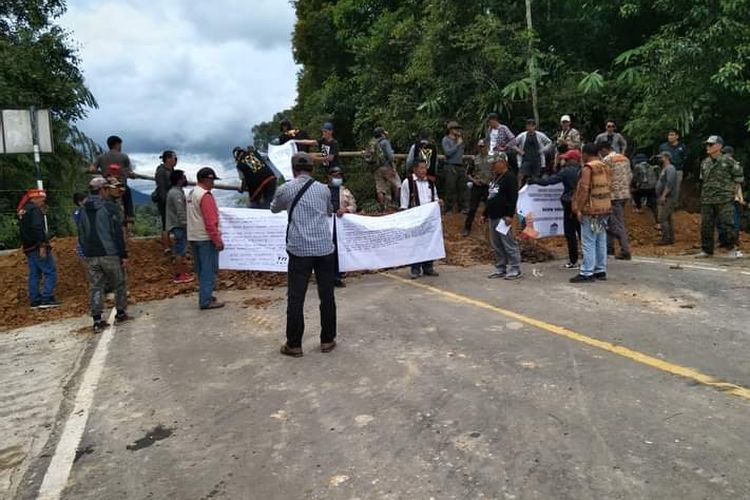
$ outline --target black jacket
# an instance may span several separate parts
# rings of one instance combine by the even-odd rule
[[[496,176],[490,184],[488,198],[486,202],[484,216],[490,219],[498,219],[504,217],[514,217],[516,210],[516,205],[518,197],[518,186],[516,177],[510,170],[505,173]]]
[[[82,210],[78,225],[78,239],[86,257],[118,256],[123,259],[128,257],[123,228],[123,216],[120,207],[112,201],[102,199],[99,195],[90,195]]]
[[[43,246],[48,245],[48,238],[45,231],[44,220],[44,216],[41,210],[32,202],[28,202],[24,207],[24,212],[20,220],[20,235],[24,253],[29,253]]]
[[[577,163],[566,162],[565,166],[557,173],[544,178],[534,179],[529,182],[530,183],[546,186],[556,184],[562,181],[564,189],[563,193],[561,196],[561,201],[566,202],[571,202],[573,195],[577,186],[578,180],[580,173],[580,165]]]

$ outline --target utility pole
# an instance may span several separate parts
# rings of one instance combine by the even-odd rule
[[[33,105],[30,109],[30,118],[33,142],[33,155],[37,180],[37,187],[39,190],[43,190],[43,181],[41,167],[41,162],[39,141],[38,118],[36,109]],[[44,217],[44,221],[45,233],[49,232],[47,217],[45,212]]]
[[[529,68],[531,87],[532,104],[534,117],[535,121],[539,124],[539,115],[537,99],[537,85],[536,78],[537,74],[536,65],[536,60],[533,39],[533,27],[531,5],[532,0],[525,0],[526,10],[527,34],[529,38],[528,44],[529,54]]]

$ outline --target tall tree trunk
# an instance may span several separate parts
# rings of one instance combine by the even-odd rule
[[[529,70],[531,85],[531,91],[533,112],[535,121],[539,124],[539,114],[537,100],[537,86],[536,77],[537,73],[536,66],[536,60],[533,39],[533,27],[531,7],[531,0],[525,0],[526,6],[526,17],[529,40]]]

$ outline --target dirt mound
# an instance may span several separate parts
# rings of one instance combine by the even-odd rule
[[[683,211],[675,213],[674,218],[676,242],[673,246],[663,247],[657,245],[660,240],[660,232],[654,228],[656,222],[653,214],[648,208],[638,214],[629,203],[626,209],[626,225],[630,236],[631,251],[634,255],[649,256],[657,256],[682,255],[696,251],[700,248],[700,215]],[[491,264],[494,260],[494,254],[488,242],[488,229],[486,225],[481,225],[475,222],[472,234],[468,237],[461,237],[465,216],[461,214],[446,214],[444,218],[444,234],[447,257],[446,263],[459,266],[467,266],[479,264]],[[566,257],[567,247],[564,237],[553,237],[539,240],[521,240],[522,261],[532,263],[542,262]]]
[[[75,254],[75,241],[72,237],[54,240],[54,254],[57,261],[58,281],[56,296],[63,304],[60,308],[49,310],[33,310],[29,308],[26,289],[27,271],[26,259],[20,251],[0,257],[0,314],[3,319],[0,331],[52,320],[88,314],[88,286],[84,270]],[[178,285],[172,283],[170,259],[162,254],[160,242],[153,240],[131,240],[130,247],[130,269],[128,275],[129,296],[131,303],[162,299],[197,291],[197,283]],[[655,222],[651,212],[635,213],[629,206],[626,215],[633,253],[637,255],[659,256],[683,254],[698,248],[699,240],[700,216],[682,211],[674,215],[677,243],[670,247],[658,247],[659,233],[653,227]],[[458,266],[467,266],[493,263],[494,254],[488,243],[488,227],[477,223],[470,237],[461,237],[465,216],[460,214],[449,214],[444,217],[444,232],[446,251],[445,263]],[[286,284],[286,275],[278,273],[220,271],[218,289],[225,289],[272,288]],[[521,242],[523,262],[542,262],[566,256],[565,238],[556,237],[542,240]]]
[[[87,281],[83,267],[75,254],[75,238],[64,238],[53,241],[53,253],[57,263],[58,279],[55,297],[63,303],[60,308],[45,310],[33,310],[29,308],[27,294],[27,265],[25,256],[19,251],[0,258],[0,315],[3,319],[0,331],[42,322],[89,314]],[[156,240],[132,240],[129,246],[130,268],[128,274],[128,290],[130,303],[163,299],[197,291],[197,282],[179,285],[172,284],[171,263],[169,257],[163,256],[160,243]],[[217,289],[226,289],[271,288],[286,284],[286,275],[278,273],[220,271]]]

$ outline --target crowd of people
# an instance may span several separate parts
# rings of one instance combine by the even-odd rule
[[[639,153],[629,158],[627,142],[611,119],[592,142],[585,142],[568,115],[562,115],[558,132],[551,138],[537,129],[536,121],[528,118],[525,130],[517,135],[493,113],[487,116],[486,134],[478,140],[471,164],[465,168],[463,128],[457,121],[449,121],[439,149],[425,130],[408,149],[404,171],[400,171],[386,128],[376,127],[363,155],[372,172],[378,204],[383,211],[407,209],[437,201],[444,210],[466,213],[462,236],[470,236],[481,204],[485,207],[478,224],[487,227],[496,262],[488,278],[512,280],[522,277],[520,248],[513,229],[519,190],[525,185],[560,185],[568,259],[563,268],[578,271],[569,281],[578,283],[607,280],[607,254],[626,261],[632,258],[625,221],[625,205],[632,201],[636,210],[651,209],[663,246],[675,243],[673,215],[678,206],[688,151],[676,130],[670,130],[654,158]],[[314,270],[321,302],[322,348],[327,353],[336,346],[334,288],[347,286],[338,266],[336,234],[325,221],[332,213],[340,217],[358,211],[355,197],[344,184],[345,175],[332,122],[324,123],[317,141],[284,119],[278,143],[295,142],[299,151],[292,160],[294,178],[279,186],[276,174],[264,157],[252,147],[234,149],[233,154],[241,181],[240,192],[248,192],[248,207],[288,212],[289,294],[287,338],[282,354],[301,356],[304,299],[310,275]],[[86,193],[76,193],[74,218],[78,232],[77,252],[89,278],[92,319],[97,333],[107,325],[102,315],[104,294],[115,292],[116,322],[127,321],[127,245],[134,219],[133,200],[126,180],[134,175],[129,158],[122,151],[122,139],[113,135],[107,139],[108,151],[98,156],[89,169],[93,175]],[[218,254],[224,249],[217,205],[212,193],[217,176],[209,166],[197,171],[197,185],[186,194],[187,179],[174,151],[166,150],[155,173],[156,187],[151,196],[160,213],[162,250],[173,259],[173,281],[179,284],[194,281],[186,260],[188,246],[199,285],[198,304],[201,310],[224,307],[213,294],[218,270]],[[711,257],[715,251],[714,233],[718,230],[720,246],[740,258],[738,210],[742,200],[743,170],[721,137],[713,134],[705,142],[707,156],[700,165],[701,199],[701,253],[695,257]],[[27,255],[29,302],[34,309],[60,306],[54,295],[56,271],[44,215],[46,192],[31,188],[18,206],[23,251]],[[438,275],[432,261],[411,263],[410,278]],[[321,164],[327,175],[327,185],[313,180],[315,166]]]

